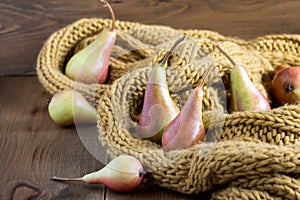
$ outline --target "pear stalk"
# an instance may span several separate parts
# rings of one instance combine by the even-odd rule
[[[213,69],[214,68],[216,67],[213,65],[211,66],[210,67],[210,68],[203,73],[205,74],[203,74],[199,84],[199,87],[203,87],[206,82],[208,78],[208,77]]]
[[[83,177],[77,178],[68,178],[58,177],[54,176],[53,178],[52,176],[52,180],[59,181],[83,181],[84,183],[84,181]]]
[[[100,2],[104,4],[105,7],[108,7],[109,11],[111,15],[112,21],[111,29],[110,30],[112,33],[115,29],[115,16],[112,8],[108,2],[104,0],[100,0]]]
[[[167,67],[167,62],[171,54],[178,45],[179,44],[185,39],[185,36],[180,37],[178,40],[177,39],[171,48],[169,50],[164,56],[161,62],[160,62],[164,69],[165,68]]]
[[[214,46],[228,59],[235,67],[237,65],[235,61],[218,45],[215,45],[214,43]]]

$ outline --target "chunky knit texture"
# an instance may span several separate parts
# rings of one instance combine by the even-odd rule
[[[80,20],[52,34],[46,42],[40,52],[37,63],[37,71],[40,82],[52,94],[67,88],[73,88],[83,94],[97,109],[99,140],[107,149],[109,154],[114,157],[124,153],[132,155],[139,159],[149,172],[145,181],[151,184],[156,184],[179,192],[191,194],[206,191],[212,191],[211,199],[300,199],[300,185],[298,179],[298,175],[300,171],[300,148],[299,144],[300,124],[300,105],[288,105],[277,107],[271,95],[270,86],[275,66],[281,64],[300,65],[300,35],[270,35],[259,37],[253,40],[245,40],[223,36],[215,32],[204,30],[177,30],[164,26],[145,25],[137,23],[120,21],[116,21],[117,41],[111,57],[109,76],[106,84],[100,84],[89,85],[72,80],[64,75],[64,68],[67,60],[75,53],[90,43],[100,31],[110,26],[112,20],[92,18]],[[195,145],[187,149],[164,152],[159,144],[154,143],[148,140],[135,137],[135,130],[143,102],[143,97],[148,75],[153,65],[159,62],[168,49],[183,33],[188,38],[176,48],[172,54],[167,71],[167,80],[171,96],[181,109],[191,91],[199,82],[205,70],[212,65],[216,66],[209,78],[204,88],[203,113],[203,119],[210,141]],[[257,87],[268,99],[273,108],[271,111],[227,113],[226,100],[229,87],[229,75],[231,71],[232,65],[220,52],[215,49],[213,44],[219,44],[236,62],[244,64],[250,78]]]

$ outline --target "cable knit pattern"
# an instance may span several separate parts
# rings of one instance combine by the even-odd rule
[[[274,66],[281,64],[300,65],[300,35],[267,35],[248,41],[242,39],[226,37],[216,32],[205,30],[178,30],[164,26],[146,25],[132,22],[116,21],[117,40],[110,59],[110,67],[108,79],[106,84],[85,84],[69,79],[64,73],[65,65],[70,56],[79,51],[91,42],[104,29],[110,27],[111,19],[82,19],[52,34],[45,43],[38,56],[36,70],[40,81],[48,92],[54,94],[66,88],[72,88],[82,93],[97,109],[99,140],[106,147],[109,154],[114,157],[124,153],[132,155],[140,160],[149,173],[146,178],[145,182],[162,186],[179,192],[191,194],[210,190],[212,199],[300,199],[300,185],[298,179],[300,171],[300,147],[299,143],[300,125],[300,105],[288,105],[276,107],[269,111],[227,113],[226,101],[229,91],[229,77],[232,65],[221,53],[214,48],[214,44],[219,44],[237,63],[243,63],[250,78],[256,86],[268,99],[271,105],[275,105],[272,98],[270,88]],[[192,89],[197,86],[204,72],[211,66],[215,66],[204,88],[203,111],[203,121],[210,140],[193,146],[187,149],[164,152],[160,145],[145,139],[135,137],[136,129],[143,102],[143,97],[148,75],[153,65],[159,62],[175,40],[183,34],[188,37],[172,53],[167,70],[167,81],[171,97],[181,109]]]

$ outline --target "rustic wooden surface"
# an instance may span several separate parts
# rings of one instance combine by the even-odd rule
[[[299,11],[300,1],[284,0],[261,1],[253,0],[241,1],[243,0],[228,0],[224,1],[212,0],[142,0],[112,0],[112,5],[115,11],[117,19],[122,20],[135,21],[148,24],[159,24],[171,26],[175,28],[192,29],[207,29],[217,31],[225,35],[247,38],[251,38],[265,34],[278,33],[300,33],[300,28],[299,24],[300,18]],[[37,55],[45,39],[53,32],[83,17],[109,17],[107,10],[100,5],[97,0],[75,0],[71,1],[67,0],[31,0],[27,1],[19,0],[0,0],[0,74],[30,74],[34,73],[35,61]]]
[[[36,76],[23,76],[21,77],[10,77],[0,78],[0,107],[1,105],[0,123],[0,199],[50,199],[74,199],[83,200],[106,199],[192,199],[196,196],[185,195],[165,189],[144,184],[136,191],[125,194],[119,194],[99,185],[93,186],[82,183],[65,183],[52,181],[50,178],[54,176],[65,176],[70,177],[79,176],[100,169],[107,158],[106,153],[102,152],[101,162],[93,157],[87,150],[80,139],[76,128],[64,128],[54,123],[48,115],[47,104],[51,96],[40,84]],[[208,197],[208,194],[201,194],[200,197]]]
[[[41,86],[36,76],[27,76],[35,73],[35,63],[36,57],[45,40],[55,31],[78,19],[85,17],[109,17],[107,11],[95,0],[58,0],[31,0],[27,1],[17,0],[0,0],[0,109],[0,199],[120,199],[188,199],[209,198],[209,193],[196,196],[185,195],[159,187],[155,187],[144,184],[135,192],[124,194],[118,194],[102,186],[91,186],[80,183],[61,183],[50,180],[53,175],[68,176],[79,176],[103,167],[103,164],[93,157],[83,144],[80,139],[75,128],[63,128],[54,123],[50,118],[47,111],[47,103],[52,96]],[[300,1],[277,0],[272,1],[240,0],[221,1],[213,0],[147,0],[143,1],[133,0],[115,0],[111,3],[119,20],[134,21],[149,24],[160,24],[185,29],[207,29],[219,32],[225,35],[248,39],[267,34],[284,33],[300,33],[300,17],[299,13]],[[105,153],[98,155],[104,160],[108,160],[107,155]]]

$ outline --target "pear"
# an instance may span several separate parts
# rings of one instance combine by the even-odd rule
[[[128,192],[136,189],[141,183],[144,177],[145,173],[142,165],[139,160],[132,156],[126,155],[120,155],[112,160],[103,168],[98,171],[87,174],[82,177],[78,178],[68,178],[54,177],[51,179],[58,181],[81,181],[86,182],[92,184],[103,184],[109,188],[115,191],[120,192]]]
[[[203,124],[202,115],[203,88],[205,81],[210,73],[214,66],[211,66],[204,74],[200,84],[195,88],[189,96],[180,113],[176,117],[176,118],[171,121],[164,131],[162,135],[162,145],[164,150],[169,151],[181,149],[185,149],[193,145],[198,143],[203,142],[206,136],[205,129]]]
[[[241,65],[236,64],[226,52],[217,45],[214,46],[219,49],[221,53],[225,55],[232,64],[233,65],[232,70],[230,76],[230,93],[229,108],[230,112],[239,111],[256,111],[271,110],[270,105],[266,97],[258,90],[250,79],[245,68]]]
[[[48,106],[48,110],[51,118],[57,123],[63,126],[67,126],[74,125],[74,120],[76,120],[76,123],[96,123],[96,109],[78,92],[74,90],[69,89],[65,89],[55,94],[52,98]]]
[[[272,80],[272,93],[277,103],[281,104],[279,105],[296,103],[300,101],[300,67],[294,66],[279,65],[274,70],[275,74]]]
[[[183,41],[185,37],[181,37],[176,41],[171,49],[166,53],[164,57],[160,63],[154,65],[147,79],[147,83],[144,96],[144,101],[142,110],[139,121],[139,137],[143,138],[147,138],[155,142],[161,142],[161,136],[164,129],[169,123],[173,119],[176,117],[179,112],[178,108],[175,104],[170,96],[168,87],[166,79],[166,69],[169,57],[174,49],[179,43]]]
[[[66,65],[65,73],[70,79],[74,80],[88,84],[100,83],[105,83],[108,74],[109,64],[109,60],[111,52],[116,40],[115,21],[114,13],[110,5],[106,1],[102,0],[100,1],[108,7],[112,17],[112,25],[110,29],[106,29],[101,32],[94,41],[77,53],[73,55]]]

